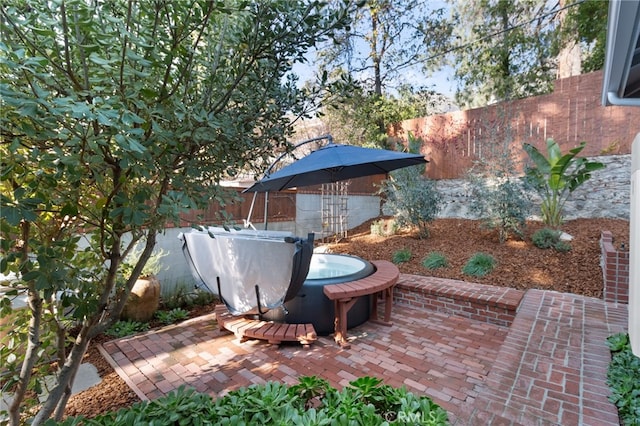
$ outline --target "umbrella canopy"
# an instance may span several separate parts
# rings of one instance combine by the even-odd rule
[[[348,145],[335,144],[331,143],[317,150],[289,165],[267,176],[242,192],[256,192],[279,191],[290,188],[329,183],[360,177],[379,174],[385,174],[396,169],[426,163],[427,161],[422,155],[405,153],[381,149],[374,149]]]

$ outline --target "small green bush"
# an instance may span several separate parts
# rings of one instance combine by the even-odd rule
[[[497,183],[491,183],[491,180],[477,177],[472,180],[472,196],[470,210],[479,216],[484,227],[498,230],[500,243],[504,243],[512,233],[523,239],[522,229],[526,226],[526,220],[532,204],[516,180],[504,179]]]
[[[411,257],[411,251],[407,249],[403,249],[395,252],[392,257],[392,262],[396,264],[404,263],[410,261]]]
[[[161,322],[168,325],[189,318],[189,312],[181,308],[175,308],[168,311],[157,311],[155,314],[156,318]]]
[[[555,244],[554,248],[556,251],[561,252],[563,253],[568,252],[571,250],[571,246],[568,242],[564,241],[559,241]]]
[[[183,387],[155,400],[139,402],[128,408],[103,414],[91,420],[80,417],[69,417],[60,425],[97,424],[108,426],[128,426],[134,424],[151,424],[160,425],[187,424],[252,425],[256,424],[317,425],[344,424],[373,425],[396,424],[448,425],[447,412],[427,397],[414,395],[403,388],[396,388],[383,384],[379,378],[362,377],[352,382],[340,392],[333,388],[323,379],[302,377],[299,385],[289,386],[276,382],[269,382],[233,390],[223,397],[214,400],[207,394]],[[57,424],[52,420],[48,420],[47,425]]]
[[[555,230],[548,228],[544,228],[534,232],[532,236],[532,241],[535,246],[539,248],[544,249],[553,248],[560,240],[560,231]]]
[[[561,231],[548,228],[544,228],[536,231],[532,236],[532,241],[535,246],[542,249],[554,248],[556,250],[560,252],[567,252],[571,250],[571,245],[567,242],[560,240],[562,233]]]
[[[118,321],[109,328],[105,333],[110,336],[118,338],[124,337],[135,334],[141,332],[149,330],[149,324],[133,321],[128,320],[126,321]]]
[[[495,267],[496,262],[493,256],[489,254],[481,252],[477,252],[467,262],[464,266],[462,270],[463,274],[473,276],[479,277],[484,276],[490,273]]]
[[[443,253],[437,252],[430,252],[422,261],[422,265],[426,268],[432,270],[440,268],[444,268],[448,266],[448,262],[446,258]]]
[[[607,376],[607,384],[612,392],[608,399],[617,406],[620,419],[623,425],[636,425],[640,424],[640,358],[634,355],[631,349],[628,333],[618,333],[607,338],[607,344],[612,354],[612,359],[609,365]]]
[[[429,234],[429,225],[435,219],[443,204],[443,198],[436,188],[435,182],[415,172],[414,168],[418,166],[393,171],[390,179],[382,181],[380,192],[386,200],[384,209],[389,211],[395,218],[398,226],[411,226],[416,227],[420,238],[426,238]]]

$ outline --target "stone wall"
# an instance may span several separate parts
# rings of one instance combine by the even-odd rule
[[[564,208],[564,217],[568,220],[579,218],[608,218],[629,219],[630,209],[630,185],[631,155],[613,155],[589,158],[604,163],[606,168],[593,173],[592,177],[572,193]],[[444,197],[444,207],[438,216],[445,218],[461,218],[478,219],[469,210],[471,199],[471,190],[469,181],[465,179],[447,179],[437,181],[437,187]],[[530,193],[534,206],[538,206],[540,201],[536,194]],[[535,207],[531,217],[538,218],[539,212]]]

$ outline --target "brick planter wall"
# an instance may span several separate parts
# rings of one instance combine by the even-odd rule
[[[520,302],[524,294],[521,290],[432,277],[415,276],[402,274],[394,290],[395,309],[402,305],[407,305],[422,309],[428,309],[447,314],[459,316],[502,326],[510,326],[514,318]]]
[[[623,303],[628,304],[629,298],[629,253],[628,248],[624,251],[616,250],[613,245],[613,237],[611,231],[602,231],[600,240],[601,250],[601,265],[603,273],[603,285],[604,283],[603,296],[604,300],[608,302]]]

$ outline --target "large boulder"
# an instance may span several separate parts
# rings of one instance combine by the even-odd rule
[[[147,322],[152,319],[159,306],[160,296],[160,284],[157,278],[153,276],[144,277],[137,280],[133,288],[121,315],[121,319],[141,322]]]

